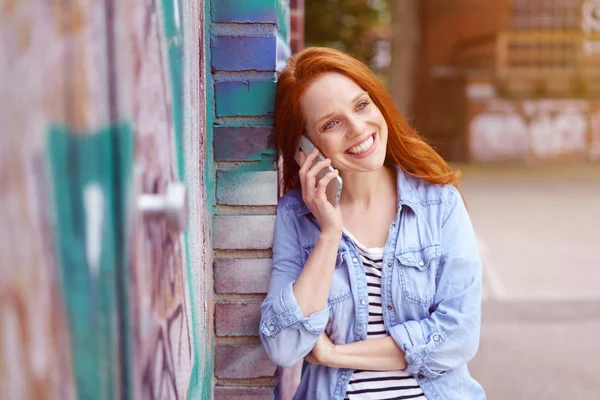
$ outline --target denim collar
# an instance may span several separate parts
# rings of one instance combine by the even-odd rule
[[[417,178],[412,177],[396,164],[395,164],[397,179],[397,197],[398,201],[397,204],[398,208],[404,204],[416,212],[416,205],[419,203],[418,198],[418,194],[412,182]],[[310,213],[310,209],[303,201],[301,206],[298,211],[298,216],[304,215]]]

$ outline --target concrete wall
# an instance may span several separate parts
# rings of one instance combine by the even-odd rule
[[[276,151],[273,144],[272,120],[273,102],[276,84],[276,71],[283,67],[290,53],[290,29],[289,4],[287,0],[213,0],[211,3],[209,29],[210,69],[207,118],[213,129],[207,141],[212,150],[208,156],[212,162],[207,180],[215,186],[209,202],[212,215],[212,241],[214,252],[215,330],[216,336],[215,359],[215,399],[272,399],[275,368],[264,352],[257,336],[260,316],[259,305],[265,295],[269,274],[278,182],[276,166]]]

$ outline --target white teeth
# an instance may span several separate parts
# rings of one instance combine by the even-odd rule
[[[356,154],[362,153],[370,149],[374,142],[373,137],[374,136],[370,136],[365,142],[348,150],[349,153]]]

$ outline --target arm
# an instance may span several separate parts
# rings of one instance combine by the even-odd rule
[[[322,334],[311,352],[305,359],[310,362],[336,368],[346,368],[383,371],[396,370],[404,370],[406,367],[405,354],[398,346],[391,337],[378,338],[359,341],[353,343],[342,345],[334,345],[329,339],[326,334]]]
[[[452,187],[449,197],[444,203],[445,211],[442,218],[442,253],[439,265],[438,278],[435,300],[435,311],[428,317],[419,321],[406,321],[390,328],[390,334],[394,341],[406,354],[407,372],[414,374],[421,373],[430,378],[434,378],[466,363],[473,358],[477,351],[479,344],[481,317],[481,299],[482,265],[473,229],[466,208],[458,191]]]
[[[279,366],[290,367],[303,358],[312,348],[320,335],[324,330],[329,319],[329,308],[327,300],[336,260],[340,237],[336,242],[335,236],[324,234],[319,238],[315,248],[304,266],[301,263],[302,258],[300,242],[292,210],[287,210],[286,201],[282,201],[278,206],[275,227],[272,270],[267,296],[261,305],[260,338],[264,348],[271,360]]]
[[[302,259],[299,236],[294,217],[283,199],[278,206],[275,226],[273,250],[273,262],[268,293],[261,306],[260,338],[265,350],[273,362],[279,366],[290,367],[303,358],[313,347],[319,336],[324,330],[329,319],[329,306],[327,302],[336,261],[337,252],[341,240],[343,223],[340,208],[334,208],[326,198],[326,185],[338,175],[337,169],[328,173],[316,183],[316,174],[332,162],[328,159],[312,164],[319,152],[315,150],[307,157],[302,153],[300,159],[301,168],[299,172],[303,199],[319,223],[321,233],[313,250],[304,266],[300,263]]]

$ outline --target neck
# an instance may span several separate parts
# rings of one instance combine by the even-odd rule
[[[396,174],[394,170],[384,166],[377,170],[370,172],[347,172],[340,174],[343,181],[343,187],[340,200],[340,204],[353,207],[369,208],[370,206],[378,204],[382,198],[389,198],[390,195],[396,198]]]

